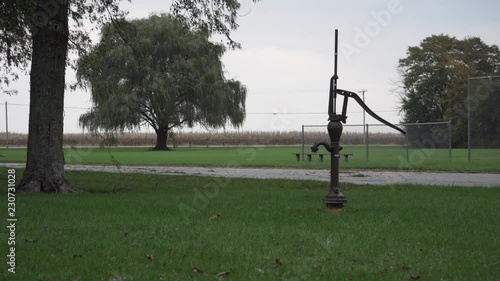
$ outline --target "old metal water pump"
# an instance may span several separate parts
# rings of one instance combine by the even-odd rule
[[[327,128],[330,139],[330,143],[323,141],[314,143],[311,149],[313,152],[317,152],[320,145],[324,146],[331,154],[331,167],[330,190],[323,199],[323,203],[329,208],[327,209],[340,210],[347,201],[339,186],[339,165],[340,151],[342,148],[340,145],[340,140],[342,133],[343,127],[342,123],[346,123],[347,116],[346,115],[347,112],[348,98],[352,98],[370,115],[377,120],[390,127],[395,129],[404,134],[407,132],[383,119],[366,106],[362,99],[355,93],[337,88],[337,82],[339,78],[337,72],[338,42],[338,30],[335,30],[335,43],[334,66],[334,75],[330,78],[329,101],[328,107],[329,121]],[[343,105],[341,114],[336,114],[336,107],[337,95],[341,95],[344,96]]]

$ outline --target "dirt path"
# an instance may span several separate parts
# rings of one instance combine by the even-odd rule
[[[273,179],[297,179],[308,180],[329,181],[330,177],[329,170],[321,169],[285,169],[263,168],[219,167],[195,167],[173,166],[123,166],[101,165],[84,165],[66,164],[65,169],[73,171],[94,171],[116,173],[141,173],[150,174],[183,175],[211,176],[216,177]],[[481,186],[500,187],[500,174],[468,173],[430,172],[411,172],[362,170],[343,170],[340,175],[340,181],[359,184],[380,185],[402,183],[408,183],[426,185],[457,186]],[[0,163],[0,166],[14,168],[24,168],[26,165],[19,163]]]

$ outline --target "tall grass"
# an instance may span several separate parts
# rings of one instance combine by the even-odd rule
[[[273,132],[253,131],[247,131],[243,132],[185,132],[171,133],[167,145],[174,146],[215,146],[258,145],[300,145],[302,142],[302,135],[300,131]],[[64,134],[64,145],[69,147],[76,146],[154,146],[156,141],[156,133],[124,133],[111,135],[107,134]],[[370,144],[387,145],[400,145],[404,144],[404,139],[399,134],[389,133],[369,133]],[[363,133],[345,132],[342,136],[342,144],[350,145],[363,144],[364,138]],[[27,134],[10,133],[9,136],[9,146],[14,147],[23,147],[27,146]],[[326,129],[324,132],[307,132],[305,136],[305,144],[311,144],[316,141],[329,139]],[[0,133],[0,144],[5,146],[6,140],[5,133]]]

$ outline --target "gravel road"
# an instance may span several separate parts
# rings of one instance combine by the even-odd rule
[[[67,164],[64,169],[72,171],[95,171],[115,173],[136,173],[153,174],[176,175],[189,175],[219,177],[240,178],[275,179],[293,179],[327,181],[331,178],[329,170],[321,169],[285,169],[263,168],[219,167],[198,167],[176,166],[138,166],[84,165]],[[496,173],[460,173],[438,172],[381,171],[367,170],[345,170],[340,172],[340,181],[358,184],[377,185],[404,183],[427,185],[454,186],[473,186],[500,187],[500,174]],[[24,168],[26,164],[16,163],[0,163],[0,166],[14,168]]]

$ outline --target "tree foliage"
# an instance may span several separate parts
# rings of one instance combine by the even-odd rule
[[[34,6],[33,0],[19,0],[15,1],[7,0],[0,0],[0,62],[2,62],[2,66],[0,74],[0,86],[9,84],[12,79],[17,79],[19,75],[12,70],[20,67],[24,69],[27,65],[27,58],[31,57],[31,46],[30,35],[28,27],[29,17],[32,13]]]
[[[11,80],[17,78],[17,69],[27,72],[30,64],[30,119],[27,162],[25,171],[18,190],[56,192],[70,189],[64,174],[64,157],[62,144],[65,80],[65,67],[67,63],[67,50],[72,48],[82,55],[90,45],[89,37],[83,26],[84,20],[97,25],[106,22],[116,23],[126,14],[119,9],[120,0],[84,0],[80,1],[60,0],[0,0],[0,87],[8,85]],[[226,17],[224,13],[237,14],[233,9],[240,7],[232,0],[174,0],[175,13],[182,16],[188,26],[213,26],[206,32],[215,32],[219,31],[228,36],[231,30],[236,28],[235,17]],[[214,17],[207,17],[205,12],[189,11],[191,7],[202,7],[210,4],[211,11],[226,11],[222,13],[211,13]],[[193,5],[176,5],[177,2],[190,3]]]
[[[19,70],[27,72],[32,53],[32,35],[41,27],[49,24],[51,16],[59,4],[69,0],[0,0],[0,62],[2,66],[0,70],[0,89],[10,84],[10,82],[19,78]],[[230,48],[239,48],[240,44],[231,38],[231,31],[238,29],[237,23],[238,11],[241,6],[239,0],[173,0],[171,7],[171,12],[188,27],[198,29],[204,29],[210,34],[220,34],[225,37]],[[112,22],[117,22],[128,13],[119,9],[120,0],[86,0],[84,1],[69,1],[68,20],[70,25],[69,48],[79,54],[86,52],[92,45],[87,31],[82,27],[85,21],[97,25]],[[43,7],[38,11],[34,11],[37,6]],[[256,3],[261,0],[252,0]]]
[[[0,89],[10,84],[10,82],[19,78],[20,71],[28,72],[28,68],[29,64],[32,59],[32,38],[41,29],[53,23],[53,18],[57,12],[59,6],[69,1],[65,0],[0,0],[0,62],[2,65],[0,75]],[[81,53],[88,49],[91,44],[90,39],[86,30],[82,28],[85,21],[95,24],[101,24],[110,20],[123,18],[125,13],[119,9],[120,0],[90,0],[88,1],[70,1],[67,12],[66,19],[70,28],[67,42],[69,49]]]
[[[208,34],[203,30],[191,31],[170,15],[154,15],[147,19],[134,20],[128,23],[122,21],[120,32],[110,23],[102,28],[101,40],[93,51],[79,60],[77,77],[81,85],[90,89],[94,106],[91,111],[80,117],[80,124],[91,130],[123,130],[127,128],[135,128],[145,123],[151,126],[158,135],[156,149],[166,149],[166,138],[170,129],[184,125],[193,126],[196,122],[208,127],[220,127],[228,124],[241,125],[244,120],[246,89],[239,81],[225,79],[223,71],[223,66],[220,60],[225,48],[221,45],[212,43],[208,40]]]
[[[401,104],[401,110],[403,114],[403,122],[408,123],[442,121],[452,120],[453,129],[452,139],[455,146],[462,145],[466,142],[467,130],[467,77],[472,76],[486,76],[500,73],[500,52],[498,46],[485,44],[479,37],[469,37],[462,40],[445,35],[434,35],[424,39],[419,46],[409,47],[405,58],[400,59],[399,68],[402,79]]]
[[[171,7],[172,14],[188,27],[190,27],[201,30],[205,30],[210,34],[219,34],[223,36],[227,39],[227,45],[231,48],[241,48],[240,44],[232,39],[230,35],[231,31],[235,30],[239,27],[237,23],[238,11],[241,6],[240,2],[236,0],[175,0]],[[261,0],[251,0],[255,3]]]

